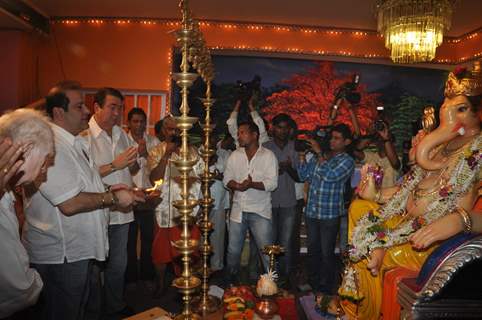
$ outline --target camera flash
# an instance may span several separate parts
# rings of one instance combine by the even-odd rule
[[[384,106],[378,106],[375,108],[379,111],[383,111],[384,110]]]

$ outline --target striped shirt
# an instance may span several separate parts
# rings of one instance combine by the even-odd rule
[[[345,214],[344,197],[345,185],[347,181],[353,173],[354,169],[354,161],[347,153],[341,153],[328,160],[320,163],[315,156],[308,162],[303,162],[298,165],[298,173],[301,180],[308,181],[310,185],[307,204],[305,212],[306,216],[310,218],[321,219],[333,219]]]

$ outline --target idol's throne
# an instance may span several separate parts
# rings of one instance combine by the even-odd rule
[[[401,307],[400,319],[451,319],[482,318],[482,235],[474,235],[460,234],[442,243],[428,258],[416,278],[403,278],[398,285],[398,301]]]

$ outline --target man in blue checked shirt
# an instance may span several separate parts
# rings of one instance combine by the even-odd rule
[[[341,215],[345,214],[344,199],[345,186],[347,181],[351,177],[354,170],[354,160],[345,151],[352,141],[352,134],[350,128],[344,124],[339,124],[333,127],[330,140],[330,156],[324,156],[319,145],[314,139],[309,141],[316,156],[307,162],[303,155],[298,166],[298,173],[301,180],[310,182],[307,204],[305,211],[305,218],[307,230],[308,254],[308,275],[309,283],[314,291],[329,295],[333,293],[334,289],[336,257],[334,253]]]

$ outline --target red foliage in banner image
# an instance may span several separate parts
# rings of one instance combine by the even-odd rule
[[[290,115],[296,122],[299,128],[305,130],[313,130],[319,125],[327,125],[331,108],[334,100],[334,95],[338,87],[347,82],[351,81],[353,75],[336,75],[333,62],[320,62],[314,67],[301,74],[296,74],[282,82],[290,88],[276,93],[267,98],[268,105],[263,108],[263,112],[267,120],[271,120],[276,115],[280,113],[285,113]],[[367,92],[362,78],[357,90],[361,95],[361,100],[359,104],[353,107],[363,134],[367,132],[378,115],[376,109],[379,94]],[[344,123],[348,125],[353,129],[348,110],[349,105],[344,100],[339,107],[337,117],[334,123]]]

